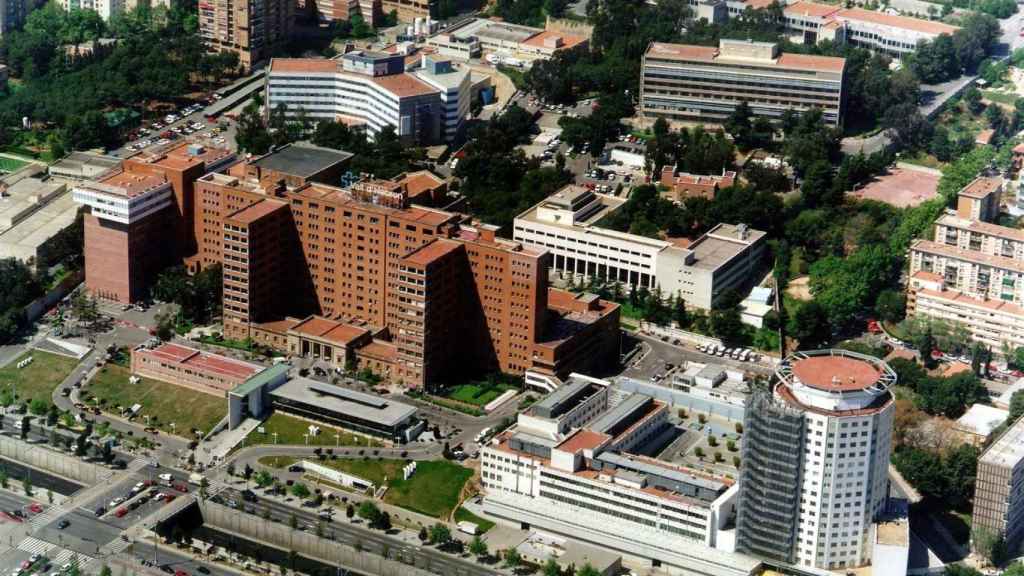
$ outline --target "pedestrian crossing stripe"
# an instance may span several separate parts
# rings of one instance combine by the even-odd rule
[[[23,539],[18,545],[18,549],[33,554],[38,554],[43,555],[45,554],[57,546],[43,540],[30,536]]]

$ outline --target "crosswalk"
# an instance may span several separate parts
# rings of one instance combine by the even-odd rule
[[[71,562],[76,556],[80,566],[84,565],[88,562],[94,560],[92,557],[66,549],[61,548],[54,544],[31,536],[27,536],[18,545],[18,549],[31,554],[37,554],[47,557],[52,564],[59,566]],[[118,551],[128,547],[126,546]]]
[[[43,512],[31,518],[29,524],[33,531],[40,529],[62,516],[71,510],[75,506],[69,500],[61,504],[49,507]]]

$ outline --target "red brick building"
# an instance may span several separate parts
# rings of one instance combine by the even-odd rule
[[[701,197],[712,200],[720,189],[731,187],[736,182],[736,171],[726,171],[721,175],[701,175],[686,173],[676,173],[673,166],[667,166],[662,169],[661,182],[668,190],[664,195],[669,199],[678,203],[690,197]]]
[[[165,343],[155,347],[141,346],[133,350],[131,356],[131,372],[136,375],[191,388],[204,393],[225,397],[228,391],[243,383],[263,370],[263,366],[238,360],[225,356],[203,352],[196,349],[169,343]]]
[[[155,153],[141,154],[125,160],[119,166],[94,181],[77,186],[72,193],[76,201],[91,207],[91,213],[85,217],[85,233],[86,287],[98,296],[122,302],[132,302],[143,298],[156,274],[165,267],[194,252],[193,215],[194,181],[207,171],[222,169],[235,160],[235,155],[229,151],[182,143]]]

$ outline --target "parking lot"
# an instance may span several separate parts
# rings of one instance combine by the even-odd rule
[[[227,118],[221,118],[211,123],[205,116],[205,105],[197,103],[179,109],[156,121],[150,122],[142,126],[132,135],[133,139],[120,148],[111,153],[116,156],[125,157],[150,148],[166,145],[173,141],[184,137],[206,146],[230,148],[235,148],[235,123]]]

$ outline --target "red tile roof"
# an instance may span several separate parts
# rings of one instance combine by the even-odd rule
[[[792,372],[804,385],[826,391],[853,391],[865,389],[875,384],[881,376],[879,370],[869,362],[845,356],[810,356],[792,363],[791,368]]]
[[[979,176],[973,180],[959,192],[959,195],[977,199],[983,199],[996,191],[1001,186],[1002,182],[1001,178]]]
[[[203,352],[199,350],[170,343],[165,343],[151,350],[141,349],[137,351],[154,357],[168,363],[177,364],[199,371],[210,372],[231,378],[235,380],[242,381],[262,371],[263,367],[259,365],[241,361],[229,357]]]
[[[431,263],[461,248],[462,244],[455,241],[443,238],[439,238],[421,247],[404,257],[402,261],[408,263],[425,267]]]
[[[339,71],[341,67],[337,61],[328,59],[296,58],[272,58],[270,68],[271,72],[302,72],[325,73],[331,73]]]
[[[564,452],[573,453],[583,450],[592,450],[601,446],[611,440],[611,436],[589,430],[581,429],[570,436],[557,446],[557,449]]]
[[[718,63],[725,65],[735,62],[741,62],[747,66],[755,66],[767,69],[773,68],[805,70],[816,70],[828,72],[841,72],[845,65],[845,59],[837,57],[784,53],[774,60],[760,60],[735,59],[720,55],[719,49],[715,47],[661,43],[652,43],[646,54],[647,57],[683,61],[692,61],[712,63]]]
[[[839,19],[860,21],[935,35],[946,34],[951,35],[957,31],[959,27],[939,22],[904,16],[894,15],[858,8],[841,9],[836,15]]]
[[[250,224],[276,211],[288,207],[285,203],[275,199],[264,199],[257,202],[228,215],[225,219],[245,224]]]
[[[292,332],[341,344],[346,345],[370,332],[364,328],[318,316],[311,316],[289,329]]]
[[[396,75],[380,76],[372,78],[372,81],[379,86],[401,98],[432,94],[438,92],[438,90],[426,83],[409,74],[394,74]]]

